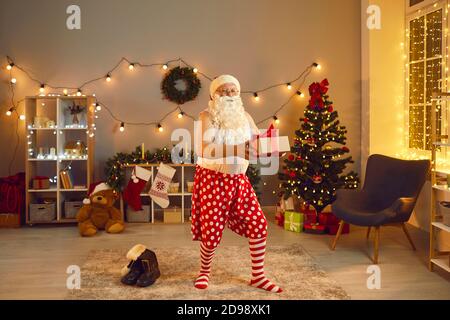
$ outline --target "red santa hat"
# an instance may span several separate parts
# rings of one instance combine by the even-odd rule
[[[92,183],[89,187],[88,194],[88,198],[85,198],[83,201],[84,205],[85,203],[86,205],[91,203],[89,198],[93,195],[102,191],[110,190],[112,189],[109,185],[104,182],[95,182],[97,183]]]

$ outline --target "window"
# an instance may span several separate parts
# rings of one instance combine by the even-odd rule
[[[443,9],[432,8],[435,10],[417,15],[408,21],[409,27],[408,82],[409,139],[409,148],[423,150],[431,150],[431,138],[430,134],[431,126],[431,105],[432,93],[443,89],[442,83],[443,77]],[[441,129],[441,112],[439,107],[436,114],[438,135]]]

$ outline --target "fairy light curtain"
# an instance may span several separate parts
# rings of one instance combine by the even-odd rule
[[[446,84],[443,80],[447,78],[448,68],[445,67],[444,55],[447,56],[448,49],[444,45],[444,30],[447,32],[444,26],[445,16],[448,9],[440,7],[436,4],[428,11],[420,10],[408,21],[409,29],[406,34],[409,38],[408,69],[408,75],[407,79],[408,85],[409,139],[409,148],[421,150],[431,150],[431,101],[433,91],[445,90]],[[441,106],[436,109],[437,115],[437,122],[438,134],[441,130],[442,118]]]

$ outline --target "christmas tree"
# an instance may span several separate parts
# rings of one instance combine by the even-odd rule
[[[337,112],[333,107],[333,102],[329,100],[328,91],[329,82],[326,78],[320,83],[314,83],[308,88],[311,98],[301,121],[301,129],[296,131],[295,143],[283,166],[283,170],[279,175],[283,192],[279,195],[287,199],[292,196],[296,196],[303,200],[306,205],[312,205],[318,214],[326,207],[334,202],[336,198],[336,191],[341,188],[350,189],[357,189],[360,181],[356,172],[351,172],[347,174],[343,173],[347,165],[354,162],[351,156],[346,156],[350,151],[346,146],[346,128],[340,125]]]

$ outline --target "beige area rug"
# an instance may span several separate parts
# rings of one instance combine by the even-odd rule
[[[251,266],[248,248],[244,247],[219,247],[212,266],[212,272],[209,289],[205,290],[198,290],[194,288],[193,283],[199,268],[199,252],[192,248],[150,248],[156,253],[161,271],[161,276],[153,286],[146,288],[140,288],[123,285],[120,281],[120,270],[127,262],[125,256],[126,252],[118,250],[94,250],[90,252],[84,265],[81,269],[81,290],[70,291],[66,299],[87,299],[182,300],[289,300],[330,299],[337,300],[350,298],[344,290],[334,281],[328,277],[299,246],[268,247],[266,257],[266,275],[284,289],[284,293],[278,294],[269,293],[248,285],[251,272]]]

